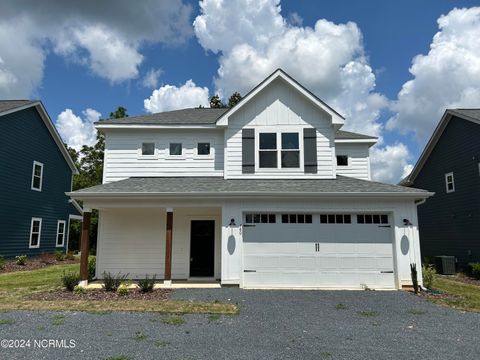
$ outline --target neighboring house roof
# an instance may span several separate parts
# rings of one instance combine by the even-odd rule
[[[433,195],[427,191],[416,189],[340,176],[335,179],[284,179],[225,179],[221,177],[166,177],[130,178],[79,190],[66,194],[77,199],[84,199],[98,197],[112,197],[193,196],[274,196],[386,196],[390,197],[403,196],[417,198],[425,198]]]
[[[442,117],[414,167],[412,171],[408,176],[401,180],[400,185],[409,186],[413,184],[417,176],[433,150],[445,129],[453,117],[458,117],[463,119],[480,125],[480,109],[447,109]]]
[[[54,140],[69,166],[74,174],[78,174],[78,170],[74,162],[70,156],[65,146],[61,137],[48,114],[41,101],[31,100],[0,100],[0,117],[14,112],[23,110],[31,107],[35,107]]]
[[[379,138],[371,136],[352,132],[342,130],[338,130],[335,135],[335,139],[344,140],[373,140],[375,141]]]

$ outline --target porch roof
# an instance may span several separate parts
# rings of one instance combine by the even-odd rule
[[[425,190],[364,180],[337,175],[337,179],[225,179],[221,177],[135,177],[66,193],[73,198],[80,199],[100,197],[117,197],[186,196],[207,196],[211,197],[220,196],[275,196],[279,197],[288,196],[335,196],[339,197],[360,196],[373,196],[427,198],[433,194]]]

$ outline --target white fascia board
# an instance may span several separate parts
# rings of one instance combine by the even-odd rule
[[[94,126],[97,130],[116,129],[214,129],[218,127],[215,124],[209,125],[174,125],[142,124],[95,124]]]
[[[377,139],[335,139],[335,143],[350,144],[350,143],[355,144],[362,143],[366,144],[370,144],[370,146],[372,146],[377,143]]]

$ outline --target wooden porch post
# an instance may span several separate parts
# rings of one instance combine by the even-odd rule
[[[172,256],[172,242],[173,220],[173,209],[167,209],[166,218],[166,245],[165,260],[165,264],[164,281],[165,285],[171,285],[171,278]]]
[[[89,245],[89,233],[91,217],[91,211],[84,211],[83,216],[82,228],[81,233],[81,246],[80,251],[81,249],[80,266],[80,283],[82,286],[87,285],[88,281],[88,267]]]

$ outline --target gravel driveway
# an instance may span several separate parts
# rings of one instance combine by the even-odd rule
[[[327,359],[478,359],[480,352],[478,337],[480,329],[480,314],[467,313],[441,307],[404,292],[338,291],[279,291],[243,290],[236,288],[206,289],[175,290],[174,298],[231,302],[240,304],[241,314],[237,316],[210,317],[206,315],[184,315],[185,323],[180,325],[163,323],[170,317],[149,313],[118,313],[96,314],[73,312],[31,312],[21,311],[0,313],[0,339],[30,340],[30,347],[13,349],[0,349],[0,359],[104,359],[122,356],[126,359]],[[64,340],[63,347],[49,344],[47,340]]]

